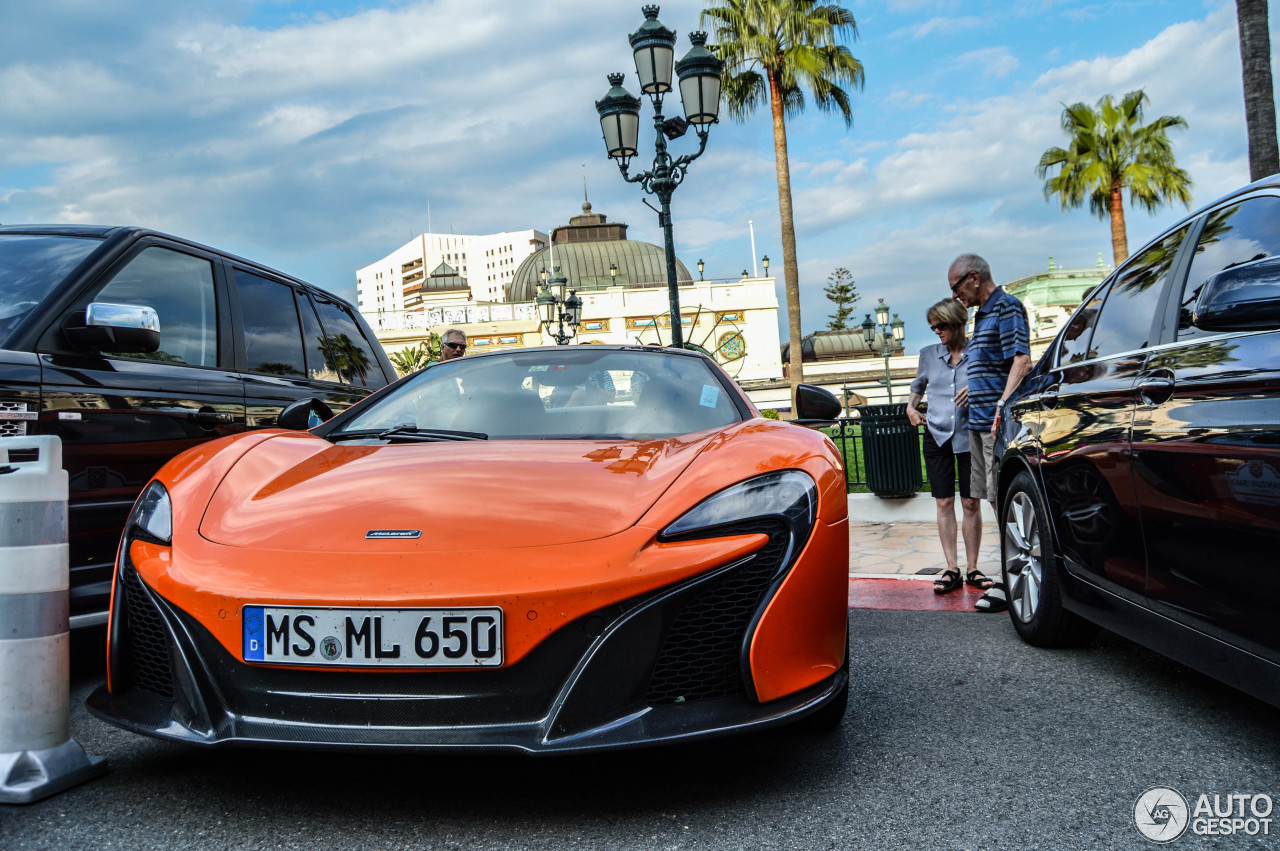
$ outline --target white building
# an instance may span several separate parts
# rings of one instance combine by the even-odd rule
[[[443,263],[467,281],[474,299],[498,302],[505,301],[504,288],[512,281],[515,271],[530,254],[547,245],[547,234],[531,229],[484,235],[421,234],[384,258],[357,271],[357,294],[359,309],[372,322],[381,313],[392,314],[421,308],[421,287],[413,289]]]
[[[581,213],[553,231],[553,243],[527,253],[522,262],[498,266],[506,282],[496,294],[490,285],[471,286],[463,270],[447,260],[410,280],[400,277],[398,307],[390,308],[393,273],[413,253],[393,256],[360,272],[382,287],[383,304],[361,296],[361,310],[389,354],[415,346],[430,332],[439,333],[455,325],[467,333],[472,351],[554,344],[554,339],[538,324],[533,301],[542,282],[544,268],[553,280],[558,272],[583,301],[582,320],[574,343],[653,344],[670,342],[670,313],[665,254],[660,246],[626,239],[627,225],[594,213],[586,202]],[[693,280],[686,266],[677,259],[681,321],[685,340],[704,350],[740,381],[775,377],[781,374],[777,320],[778,302],[772,278]],[[468,256],[470,268],[475,269],[475,254]]]

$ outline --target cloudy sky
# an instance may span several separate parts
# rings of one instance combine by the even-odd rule
[[[640,0],[365,0],[46,0],[6,4],[0,28],[0,222],[139,224],[226,248],[355,299],[355,271],[429,228],[442,232],[485,233],[563,224],[581,205],[584,168],[594,209],[631,225],[630,237],[661,243],[656,217],[605,156],[593,102],[607,90],[606,73],[626,70],[631,91],[637,88],[626,37],[642,20]],[[813,109],[789,125],[805,333],[823,328],[832,309],[822,290],[836,266],[852,270],[866,311],[882,296],[907,321],[909,348],[930,342],[922,312],[943,294],[946,266],[962,250],[986,255],[998,281],[1023,277],[1045,268],[1051,253],[1059,266],[1090,266],[1111,258],[1108,225],[1083,210],[1066,212],[1044,198],[1034,167],[1044,149],[1066,142],[1058,124],[1064,104],[1145,88],[1151,100],[1148,116],[1181,114],[1190,127],[1173,133],[1175,155],[1194,180],[1197,206],[1249,180],[1234,4],[1208,0],[846,0],[860,27],[851,51],[865,64],[866,86],[853,95],[854,125]],[[722,122],[674,198],[675,246],[688,267],[704,257],[709,277],[736,277],[753,263],[747,222],[754,221],[756,252],[781,265],[772,133],[767,110],[745,123]],[[663,1],[661,20],[680,33],[680,55],[704,5],[700,0]],[[1176,208],[1129,217],[1129,242],[1135,249],[1186,211]],[[693,148],[692,134],[673,144],[675,154]]]

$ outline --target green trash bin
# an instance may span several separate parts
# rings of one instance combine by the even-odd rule
[[[923,482],[921,471],[921,452],[917,427],[912,425],[906,415],[906,403],[857,406],[861,428],[867,485],[870,492],[880,497],[895,498],[911,496],[921,489]]]

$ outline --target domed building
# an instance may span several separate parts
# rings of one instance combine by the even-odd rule
[[[581,214],[571,217],[568,225],[557,227],[552,232],[550,246],[535,251],[523,260],[505,289],[506,302],[526,302],[534,299],[542,282],[543,269],[550,278],[556,268],[568,280],[568,287],[580,292],[607,288],[612,286],[641,287],[666,286],[668,281],[665,250],[657,245],[627,239],[627,224],[618,222],[609,222],[605,215],[593,213],[590,202],[584,200]],[[691,282],[692,278],[686,266],[676,258],[677,280],[682,283]]]
[[[861,329],[846,331],[825,331],[812,333],[802,338],[801,343],[802,362],[806,364],[833,361],[843,361],[863,357],[882,357],[883,345],[883,338],[880,332],[876,331],[873,337],[873,342],[868,343]],[[890,336],[889,347],[892,358],[903,354],[903,343],[894,339]],[[781,345],[781,359],[784,364],[789,363],[790,342]]]

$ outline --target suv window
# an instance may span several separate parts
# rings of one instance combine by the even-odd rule
[[[212,263],[208,260],[158,246],[145,249],[120,270],[96,296],[94,301],[150,307],[158,313],[161,339],[159,351],[125,356],[168,362],[204,366],[217,366],[218,321],[214,290]]]
[[[1280,254],[1280,197],[1263,196],[1249,199],[1230,207],[1210,213],[1203,228],[1182,294],[1178,333],[1179,339],[1209,334],[1192,326],[1190,317],[1203,285],[1208,278],[1224,270]]]
[[[7,234],[0,237],[0,341],[34,308],[81,262],[102,243],[100,238],[21,234]]]
[[[1149,248],[1138,258],[1120,271],[1111,287],[1101,312],[1097,318],[1090,347],[1091,357],[1103,357],[1144,348],[1150,344],[1150,332],[1158,305],[1167,279],[1187,231],[1184,227],[1160,240]]]
[[[371,347],[350,315],[336,303],[317,297],[314,301],[324,332],[324,343],[328,351],[330,368],[338,373],[343,383],[370,388],[382,387],[387,383]]]
[[[1094,328],[1107,292],[1108,285],[1098,287],[1082,306],[1077,311],[1068,325],[1063,335],[1058,354],[1058,363],[1063,365],[1077,363],[1094,357],[1089,348]]]
[[[307,375],[306,362],[293,287],[237,268],[235,274],[245,332],[244,336],[248,370],[265,374],[302,377]]]

